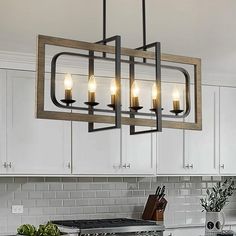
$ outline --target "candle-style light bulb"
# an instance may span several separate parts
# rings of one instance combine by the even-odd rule
[[[95,102],[95,97],[96,87],[97,87],[95,78],[93,75],[91,76],[90,77],[88,84],[89,102]]]
[[[158,93],[157,86],[156,82],[155,82],[152,87],[152,97],[153,109],[156,109],[157,107],[157,97]]]
[[[180,94],[178,90],[176,89],[175,89],[172,95],[173,101],[173,110],[180,110]]]
[[[96,81],[94,76],[90,76],[90,78],[88,84],[88,91],[91,92],[96,92],[96,87],[97,87],[96,85]]]
[[[132,107],[139,107],[139,96],[138,98],[140,90],[138,85],[137,81],[134,81],[131,87],[131,103]]]
[[[111,82],[110,88],[111,96],[111,104],[114,105],[115,103],[116,96],[117,90],[116,82],[114,78]]]
[[[71,74],[67,73],[65,76],[64,81],[65,97],[65,100],[72,100],[72,96],[73,80]]]

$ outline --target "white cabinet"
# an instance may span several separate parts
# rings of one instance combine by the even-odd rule
[[[73,174],[88,175],[98,175],[115,174],[120,173],[121,157],[121,134],[119,129],[114,129],[89,133],[88,130],[88,122],[72,122],[72,146],[73,168]],[[106,79],[98,78],[97,83],[96,99],[100,104],[96,107],[101,108],[109,109],[106,105],[110,103],[110,80]],[[87,77],[83,76],[73,76],[74,84],[74,97],[77,102],[76,105],[85,106],[83,103],[88,100],[87,97]],[[112,124],[105,124],[103,125],[95,124],[95,128],[103,126],[109,126]],[[104,114],[103,112],[98,114]]]
[[[204,235],[205,231],[204,227],[190,227],[188,228],[171,229],[165,231],[164,234],[164,236],[197,236]]]
[[[234,154],[236,150],[234,143],[236,136],[235,122],[236,112],[232,109],[236,96],[236,88],[232,88],[209,86],[202,86],[203,100],[202,104],[203,112],[203,131],[188,131],[169,129],[163,129],[163,132],[158,134],[158,139],[156,133],[129,136],[129,126],[123,126],[121,130],[115,129],[98,132],[89,133],[87,122],[75,122],[35,119],[35,73],[22,71],[10,71],[0,70],[0,174],[46,174],[71,174],[71,165],[73,174],[86,175],[155,175],[157,169],[157,175],[201,175],[208,174],[213,175],[219,173],[219,161],[222,166],[220,174],[235,174],[236,163]],[[99,78],[97,88],[97,99],[99,103],[99,108],[106,108],[110,101],[110,78]],[[75,84],[73,91],[74,97],[77,101],[77,105],[82,106],[87,99],[87,78],[83,76],[74,76]],[[144,106],[143,111],[147,112],[151,105],[151,86],[148,82],[141,85],[140,104]],[[169,97],[173,88],[170,84],[163,84],[163,100],[164,114],[171,109],[172,103]],[[49,80],[46,80],[46,108],[58,110],[52,103],[49,96]],[[64,95],[63,82],[63,75],[59,78],[59,82],[57,86],[57,98],[61,99]],[[123,109],[128,110],[128,89],[122,96],[122,103]],[[122,86],[128,87],[127,81],[122,81]],[[94,127],[104,127],[109,125],[97,124]],[[137,130],[147,129],[144,127],[137,127]],[[186,119],[193,119],[192,115]],[[159,156],[156,161],[157,151]],[[5,162],[7,166],[3,167]]]
[[[122,164],[124,167],[122,173],[130,174],[145,175],[155,174],[156,170],[156,133],[150,134],[152,133],[133,135],[129,135],[129,126],[124,126],[122,129]],[[139,129],[146,129],[146,126]]]
[[[6,71],[2,70],[0,70],[0,174],[2,174],[6,173],[6,168],[4,168],[4,163],[6,163]]]
[[[6,135],[7,148],[6,163],[11,164],[7,168],[7,174],[67,174],[71,173],[70,165],[71,157],[71,131],[70,122],[50,120],[35,119],[35,73],[22,71],[7,71],[7,136]],[[47,97],[46,106],[51,106],[51,103],[47,88]]]
[[[202,131],[192,131],[186,130],[185,133],[185,151],[184,149],[185,156],[188,160],[188,165],[191,170],[191,174],[202,174],[213,175],[219,173],[219,88],[212,86],[202,86]],[[191,119],[191,115],[188,119]]]
[[[163,129],[163,133],[159,134],[158,137],[158,148],[157,169],[157,174],[160,175],[177,175],[188,174],[190,169],[186,168],[187,163],[184,156],[184,131],[182,130]]]
[[[125,166],[122,169],[122,173],[126,174],[147,175],[155,175],[156,171],[156,160],[157,134],[156,132],[143,134],[130,135],[130,126],[122,126],[122,166]],[[150,113],[149,109],[151,108],[151,90],[153,83],[152,81],[142,81],[138,81],[140,89],[139,100],[140,106],[144,106],[139,112],[145,112]],[[129,92],[128,90],[129,84],[127,80],[125,84],[125,89],[122,91],[125,91],[123,102],[122,102],[124,110],[129,110]],[[135,131],[141,131],[150,130],[150,127],[135,127]],[[148,118],[148,117],[136,115],[137,118]]]
[[[225,87],[221,87],[220,90],[220,173],[223,174],[235,174],[236,172],[236,147],[235,143],[236,137],[236,112],[235,108],[236,94],[236,88]]]
[[[73,174],[88,175],[104,175],[108,174],[129,175],[134,174],[139,175],[150,174],[154,175],[156,171],[156,138],[155,140],[156,134],[147,134],[130,136],[129,131],[129,126],[123,126],[121,130],[117,129],[88,133],[88,124],[80,122],[73,122],[72,129],[73,130],[72,137]],[[97,85],[96,98],[99,103],[98,108],[103,108],[110,109],[106,107],[110,102],[110,79],[98,78],[97,81]],[[77,101],[77,105],[84,106],[83,102],[87,100],[87,78],[82,76],[73,76],[74,82],[74,91],[78,91],[74,97]],[[127,110],[128,106],[128,89],[122,95],[122,107]],[[127,88],[128,84],[127,81],[122,80],[122,86]],[[95,124],[95,127],[103,127],[110,126],[110,124],[103,125]],[[145,94],[145,90],[141,92]],[[150,105],[148,104],[148,110]]]
[[[88,123],[73,122],[72,128],[73,132],[72,140],[73,174],[86,175],[102,175],[119,173],[120,169],[120,148],[120,130],[109,130],[98,132],[88,133]]]
[[[163,131],[158,134],[158,143],[157,172],[158,176],[162,174],[165,175],[180,175],[189,174],[190,172],[189,168],[186,168],[187,162],[186,158],[184,154],[184,131],[176,129],[163,129]],[[178,85],[169,83],[163,83],[162,88],[163,91],[162,96],[162,105],[164,109],[162,114],[170,114],[169,111],[172,110],[172,97],[170,96],[176,87],[181,91],[182,87],[178,87]],[[183,107],[183,102],[180,102],[181,108]],[[181,95],[181,101],[183,101],[183,97]]]
[[[158,174],[174,174],[178,175],[185,174],[218,174],[219,172],[218,166],[219,160],[219,155],[218,151],[219,143],[218,144],[219,136],[219,88],[212,86],[202,86],[202,91],[203,127],[202,131],[177,130],[165,129],[163,131],[159,136],[157,170]],[[192,120],[191,114],[188,119],[188,120]]]

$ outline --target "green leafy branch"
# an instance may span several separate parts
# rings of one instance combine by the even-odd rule
[[[45,225],[40,225],[38,231],[35,226],[28,224],[21,225],[17,230],[17,231],[19,235],[32,236],[59,236],[61,235],[60,231],[57,226],[53,224],[50,222],[49,222]]]
[[[234,181],[230,178],[231,179],[226,179],[223,183],[219,182],[210,190],[208,188],[206,191],[207,195],[205,198],[201,198],[200,200],[201,204],[205,211],[210,212],[220,212],[228,201],[228,198],[233,195],[233,193],[235,189],[234,185]]]

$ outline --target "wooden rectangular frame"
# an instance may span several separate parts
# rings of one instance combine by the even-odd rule
[[[72,40],[48,36],[40,35],[38,37],[37,68],[36,101],[36,118],[47,119],[61,120],[78,121],[100,123],[115,124],[114,116],[102,115],[93,115],[76,113],[64,112],[50,111],[44,110],[44,99],[45,77],[45,51],[46,45],[49,45],[63,47],[86,50],[90,50],[98,52],[115,53],[115,47],[111,46]],[[165,128],[184,129],[189,130],[202,130],[202,123],[201,78],[201,61],[199,58],[195,58],[182,56],[167,54],[161,54],[161,59],[162,61],[192,65],[194,66],[194,88],[195,102],[194,106],[195,110],[194,122],[176,121],[172,121],[162,120],[162,127]],[[156,127],[156,121],[150,119],[138,118],[122,117],[120,122],[124,125],[132,125],[139,126]],[[130,56],[154,60],[155,58],[154,52],[137,50],[126,48],[121,48],[121,55],[126,56]]]

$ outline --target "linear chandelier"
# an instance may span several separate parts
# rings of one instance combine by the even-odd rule
[[[36,114],[37,118],[48,119],[77,121],[88,122],[88,131],[92,132],[117,128],[121,128],[122,125],[130,125],[130,135],[145,133],[156,132],[162,131],[162,127],[167,128],[201,130],[202,126],[201,113],[201,63],[200,59],[196,58],[165,54],[161,54],[160,43],[156,42],[148,44],[146,42],[146,19],[145,0],[142,0],[143,32],[143,46],[134,49],[122,48],[120,36],[106,37],[106,0],[103,0],[103,39],[95,43],[91,43],[40,35],[38,37],[37,76],[37,105]],[[88,97],[83,106],[77,106],[72,94],[73,84],[72,74],[65,74],[64,81],[64,88],[65,96],[59,100],[56,98],[57,68],[57,61],[62,56],[68,56],[87,59],[88,63]],[[161,68],[169,70],[181,72],[184,76],[185,92],[185,109],[181,108],[180,103],[179,92],[173,96],[173,107],[168,114],[164,114],[162,107]],[[114,78],[112,79],[110,88],[111,94],[111,100],[106,109],[99,108],[99,102],[96,97],[97,78],[95,74],[94,64],[97,60],[105,62],[110,62],[114,63]],[[135,68],[139,65],[155,68],[155,74],[152,87],[152,104],[148,112],[142,112],[142,105],[139,101],[139,95],[140,89],[136,77]],[[76,52],[62,51],[52,56],[51,65],[50,94],[53,104],[64,111],[51,111],[45,109],[45,54],[46,46],[55,46],[79,50],[84,52]],[[121,102],[121,73],[123,64],[129,65],[129,110],[123,110]],[[194,69],[194,79],[193,83],[194,89],[194,122],[186,122],[185,119],[190,113],[191,107],[190,84],[190,76],[187,70],[182,67],[176,66],[176,63],[188,65],[192,65]],[[95,128],[95,123],[111,124],[112,125],[100,128]],[[136,131],[136,126],[150,127],[148,129]],[[170,64],[164,64],[161,62],[167,62]],[[112,42],[114,46],[108,45]]]

